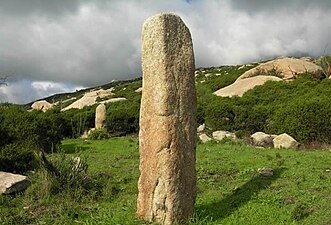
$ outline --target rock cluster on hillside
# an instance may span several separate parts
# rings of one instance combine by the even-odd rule
[[[295,79],[297,75],[302,74],[307,72],[311,73],[315,73],[322,70],[322,68],[313,63],[303,59],[290,58],[286,57],[269,61],[265,63],[263,63],[256,67],[246,72],[240,76],[237,80],[237,81],[258,75],[270,74],[274,74],[283,79],[284,80],[291,80]]]
[[[114,90],[111,88],[106,90],[102,89],[96,90],[88,92],[85,93],[82,98],[79,99],[68,106],[62,109],[61,111],[65,111],[74,108],[81,109],[85,107],[86,106],[90,106],[95,104],[99,101],[96,100],[99,98],[104,98],[113,95],[112,91]],[[113,99],[103,100],[105,101],[100,101],[100,103],[107,103],[126,100],[126,98],[111,98]]]
[[[239,77],[237,79],[234,83],[226,87],[220,89],[214,92],[215,95],[225,97],[239,96],[240,97],[247,91],[252,89],[256,86],[261,85],[268,81],[289,81],[294,80],[297,76],[306,72],[315,74],[320,73],[323,69],[315,64],[304,59],[288,58],[280,58],[263,63],[254,68],[247,71]]]

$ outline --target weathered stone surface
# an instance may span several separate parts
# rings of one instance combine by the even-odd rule
[[[299,147],[299,143],[292,137],[289,135],[285,133],[279,135],[273,139],[274,148],[278,148],[279,149],[283,148],[288,149],[297,149]]]
[[[151,17],[144,23],[142,37],[142,57],[143,79],[143,89],[141,103],[139,140],[140,138],[140,177],[138,183],[137,216],[151,222],[158,222],[162,224],[183,224],[192,216],[195,202],[196,192],[195,154],[196,140],[196,124],[195,120],[196,108],[196,97],[194,72],[195,68],[192,42],[189,30],[178,16],[172,14],[162,13]]]
[[[232,84],[229,85],[214,92],[215,95],[223,97],[230,97],[237,96],[241,97],[248,91],[252,89],[257,86],[262,85],[268,81],[282,81],[282,79],[274,76],[267,76],[259,75],[257,76],[251,77],[243,79],[238,80]]]
[[[252,143],[257,146],[266,147],[272,147],[273,145],[273,140],[274,136],[269,134],[267,134],[263,132],[257,132],[251,135]]]
[[[98,98],[103,98],[108,97],[112,95],[115,95],[111,92],[115,89],[113,88],[111,88],[107,90],[101,89],[97,90],[93,90],[89,92],[87,92],[79,99],[74,102],[68,106],[60,110],[63,111],[69,110],[73,108],[81,109],[85,107],[86,106],[90,106],[96,104]]]
[[[36,110],[40,110],[44,112],[45,112],[50,109],[53,108],[53,104],[50,103],[45,100],[40,100],[42,101],[37,101],[32,104],[31,107],[32,109]]]
[[[30,184],[30,182],[27,177],[22,175],[9,173],[0,171],[0,193],[3,194],[10,194],[12,193],[21,192],[27,189]]]
[[[236,140],[237,138],[235,134],[228,131],[216,131],[212,133],[212,135],[215,140],[219,140],[220,141],[224,139],[226,137],[230,139]]]
[[[208,135],[204,134],[200,134],[202,135],[199,135],[199,139],[203,142],[201,143],[206,143],[212,140],[212,137],[211,139]]]
[[[106,117],[106,106],[103,104],[99,104],[96,109],[95,120],[95,128],[98,129],[103,128],[105,127]]]

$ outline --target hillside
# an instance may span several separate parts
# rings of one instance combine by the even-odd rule
[[[205,123],[210,131],[217,130],[225,130],[234,132],[240,137],[248,136],[255,132],[260,131],[274,134],[287,133],[295,137],[301,144],[310,144],[314,142],[323,143],[331,143],[330,121],[331,106],[327,97],[331,95],[330,81],[328,71],[330,67],[330,57],[326,56],[319,59],[306,58],[281,58],[243,65],[202,68],[197,68],[195,72],[198,104],[197,119],[199,124]],[[113,82],[103,85],[71,93],[58,94],[42,99],[54,104],[53,111],[67,111],[61,115],[72,124],[81,124],[73,132],[68,129],[65,133],[76,136],[89,129],[94,127],[94,115],[95,107],[100,103],[105,102],[107,109],[107,131],[115,135],[133,133],[139,130],[139,112],[142,81],[140,77],[130,80]],[[76,111],[68,109],[77,107]]]

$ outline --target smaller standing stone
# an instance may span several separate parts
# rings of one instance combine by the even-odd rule
[[[106,117],[106,108],[104,104],[99,104],[101,105],[98,105],[96,109],[95,122],[95,127],[96,129],[100,129],[105,127]]]
[[[9,194],[19,192],[21,192],[27,189],[30,184],[31,184],[27,177],[22,175],[4,172],[0,172],[0,194]]]

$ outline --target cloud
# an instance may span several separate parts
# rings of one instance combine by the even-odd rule
[[[33,96],[33,99],[40,99],[53,94],[71,92],[84,88],[83,86],[77,86],[71,85],[67,83],[61,83],[46,81],[38,81],[22,80],[17,81],[13,82],[8,81],[6,86],[0,86],[0,103],[10,102],[14,102],[18,104],[23,104],[31,102],[31,96]]]
[[[239,64],[282,55],[305,55],[318,56],[324,53],[331,53],[331,24],[328,20],[331,16],[331,2],[327,0],[323,1],[293,0],[268,1],[256,0],[251,1],[227,0],[223,1],[209,0],[175,0],[171,1],[151,0],[139,1],[129,0],[125,1],[115,0],[110,1],[102,0],[89,1],[85,0],[57,1],[32,0],[28,3],[16,0],[2,0],[0,8],[0,74],[10,76],[11,82],[8,87],[0,87],[0,101],[25,102],[53,93],[50,88],[41,93],[32,82],[52,82],[64,87],[56,90],[67,90],[66,85],[71,87],[92,86],[103,84],[115,79],[120,80],[141,76],[140,53],[142,24],[149,16],[162,11],[170,11],[179,14],[191,30],[194,46],[197,67],[204,66],[215,66],[227,64]]]

